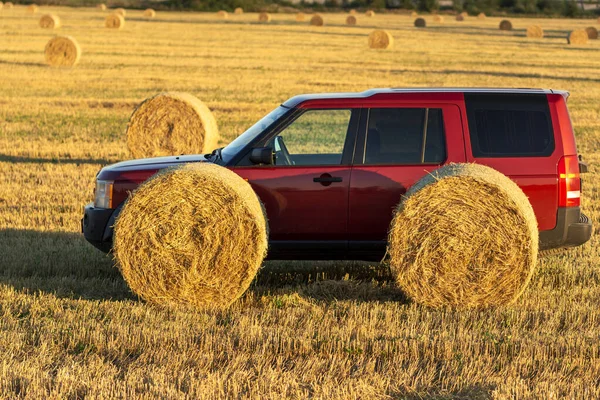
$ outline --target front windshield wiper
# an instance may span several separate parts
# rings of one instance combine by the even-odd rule
[[[207,159],[214,157],[214,160],[222,159],[222,149],[225,147],[221,147],[214,150],[209,154],[205,154],[204,157]]]

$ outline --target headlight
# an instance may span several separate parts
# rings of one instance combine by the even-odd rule
[[[112,208],[112,203],[113,189],[114,181],[109,181],[97,180],[96,183],[95,194],[94,207],[108,209]]]

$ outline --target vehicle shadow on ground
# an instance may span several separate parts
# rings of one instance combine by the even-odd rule
[[[104,254],[85,241],[81,234],[65,232],[49,232],[3,228],[0,232],[0,285],[6,285],[26,293],[46,293],[62,298],[94,300],[138,300],[137,296],[131,292],[115,264],[111,255]],[[274,292],[296,292],[304,296],[327,302],[343,300],[370,301],[405,301],[404,295],[394,287],[388,267],[383,264],[371,262],[345,261],[330,262],[318,261],[267,261],[259,272],[249,290],[258,294]]]

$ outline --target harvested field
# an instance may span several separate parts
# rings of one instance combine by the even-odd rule
[[[94,7],[79,9],[43,6],[39,12],[60,15],[63,25],[59,33],[77,38],[84,54],[75,69],[57,69],[46,66],[43,49],[54,34],[37,26],[39,16],[26,15],[24,6],[16,6],[10,17],[0,16],[2,83],[0,87],[0,281],[0,398],[65,398],[321,398],[325,399],[482,398],[600,398],[600,230],[600,40],[591,40],[582,45],[567,45],[568,32],[596,25],[592,20],[511,18],[513,31],[500,32],[498,17],[467,18],[462,23],[450,18],[439,25],[427,14],[428,28],[416,29],[408,15],[378,15],[347,27],[345,14],[324,14],[326,25],[317,29],[297,20],[295,14],[276,14],[270,24],[258,24],[258,14],[247,12],[222,21],[213,13],[160,12],[152,21],[143,18],[143,10],[127,10],[128,21],[121,30],[104,29],[105,14]],[[527,290],[513,304],[489,310],[435,310],[407,301],[394,284],[387,266],[361,262],[267,262],[246,294],[226,311],[201,312],[152,306],[133,296],[111,259],[87,244],[79,233],[82,206],[93,199],[94,176],[104,164],[129,159],[125,131],[134,108],[143,100],[165,90],[191,93],[205,102],[218,120],[223,146],[284,100],[298,93],[352,91],[391,86],[458,86],[545,87],[570,90],[569,106],[580,152],[591,167],[583,186],[582,208],[595,223],[595,237],[581,248],[541,258]],[[394,47],[382,52],[367,49],[367,37],[375,29],[385,29],[395,38]],[[533,41],[526,37],[527,26],[542,25],[546,37]]]

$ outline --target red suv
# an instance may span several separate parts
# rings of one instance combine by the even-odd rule
[[[537,218],[542,249],[583,245],[591,237],[592,225],[580,211],[581,180],[579,175],[588,169],[578,156],[567,104],[568,93],[563,91],[532,89],[444,89],[379,89],[356,93],[301,95],[291,98],[266,116],[227,146],[207,155],[176,156],[127,161],[104,167],[97,176],[95,202],[86,206],[81,226],[86,239],[104,252],[110,250],[115,219],[129,193],[160,169],[188,162],[213,162],[231,169],[250,183],[266,207],[270,230],[269,259],[347,259],[380,260],[385,252],[387,235],[393,211],[407,189],[426,174],[447,163],[478,163],[488,165],[513,179],[529,197]]]

